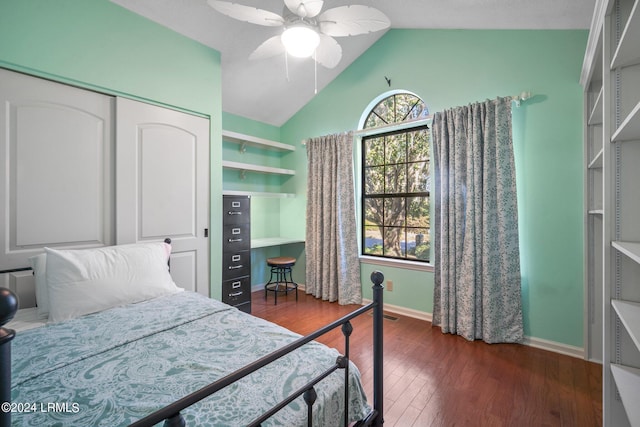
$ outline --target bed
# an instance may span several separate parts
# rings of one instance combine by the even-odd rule
[[[167,266],[171,245],[159,243],[72,251],[45,250],[46,259],[32,260],[38,297],[38,278],[48,293],[48,315],[46,319],[34,309],[21,310],[8,327],[15,326],[20,329],[12,340],[10,370],[11,379],[10,406],[3,407],[3,416],[10,415],[12,425],[25,426],[57,425],[94,426],[153,425],[168,417],[168,425],[215,426],[275,425],[290,426],[306,425],[336,426],[359,422],[363,425],[382,425],[382,395],[375,391],[373,406],[367,402],[357,367],[339,352],[314,341],[319,333],[342,326],[348,343],[349,319],[379,306],[379,320],[374,319],[374,329],[379,329],[376,352],[381,357],[381,301],[375,302],[308,337],[302,337],[284,328],[242,312],[230,306],[195,293],[183,291],[171,281]],[[381,390],[381,358],[373,364],[380,368],[373,385]],[[375,280],[381,289],[382,277]]]

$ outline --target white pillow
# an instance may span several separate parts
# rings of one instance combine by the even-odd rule
[[[47,319],[49,316],[49,299],[46,278],[46,252],[29,258],[30,264],[34,273],[37,311],[37,317],[41,319]]]
[[[175,285],[169,273],[167,262],[171,247],[164,243],[147,243],[78,250],[56,250],[46,247],[46,279],[49,297],[49,322],[57,322],[104,310],[110,308],[179,292],[184,290]]]

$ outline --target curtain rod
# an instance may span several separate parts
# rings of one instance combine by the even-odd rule
[[[420,120],[410,121],[372,128],[357,130],[353,132],[354,136],[365,136],[372,133],[377,133],[398,130],[400,130],[404,128],[413,127],[425,124],[430,124],[433,117],[430,113],[426,118]],[[521,103],[533,97],[530,91],[522,91],[519,95],[511,96],[511,100],[516,103],[516,107],[520,107]],[[302,139],[301,145],[306,145],[309,139]]]
[[[519,94],[520,95],[512,96],[511,98],[516,104],[517,107],[519,107],[521,103],[533,97],[533,95],[528,91],[524,91]]]

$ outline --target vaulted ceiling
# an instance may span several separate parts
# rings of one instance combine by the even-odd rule
[[[277,126],[282,125],[314,96],[314,60],[289,58],[286,64],[284,55],[261,60],[249,60],[249,55],[265,40],[282,32],[282,27],[266,27],[238,21],[223,15],[211,8],[205,0],[110,0],[115,3],[186,36],[221,52],[222,70],[222,109],[227,112]],[[343,5],[358,4],[371,6],[383,12],[391,20],[391,28],[437,29],[589,29],[596,0],[338,0],[325,0],[323,10]],[[317,66],[317,87],[320,91],[383,35],[383,31],[363,35],[336,38],[344,52],[340,63],[333,69]],[[233,0],[235,2],[281,14],[284,6],[283,0]]]

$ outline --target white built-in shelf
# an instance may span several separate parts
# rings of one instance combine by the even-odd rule
[[[223,140],[243,145],[249,145],[265,149],[280,151],[295,151],[295,147],[290,145],[262,138],[252,136],[230,131],[223,130],[222,132]]]
[[[223,190],[223,195],[247,196],[252,197],[278,198],[294,198],[296,195],[293,193],[281,193],[271,192],[249,191],[227,190]]]
[[[640,369],[615,364],[611,364],[611,370],[631,426],[634,427],[640,427],[640,405],[638,405],[638,396],[640,396]]]
[[[612,300],[611,304],[614,308],[618,316],[638,349],[640,350],[640,303],[620,300]]]
[[[612,246],[622,253],[630,258],[636,262],[640,264],[640,243],[636,242],[613,241]]]
[[[628,141],[633,140],[640,140],[640,101],[625,119],[620,126],[614,133],[612,138],[612,142]]]
[[[242,171],[250,171],[254,172],[274,174],[287,175],[295,175],[295,170],[285,169],[266,166],[244,163],[229,161],[223,161],[222,164],[223,168],[230,169],[234,169]]]
[[[591,215],[603,215],[604,213],[603,209],[593,209],[588,211],[588,213]]]
[[[595,156],[588,166],[589,169],[601,169],[603,164],[603,149],[601,149]]]
[[[589,117],[588,122],[589,125],[601,125],[603,121],[603,88],[601,87]]]
[[[304,240],[298,239],[279,237],[271,237],[268,238],[251,239],[251,248],[259,248],[266,247],[277,246],[294,243],[304,243]]]
[[[638,6],[639,1],[636,1],[633,7],[622,34],[617,48],[611,63],[611,69],[633,65],[640,63],[640,45],[637,40],[640,40],[640,6]]]

